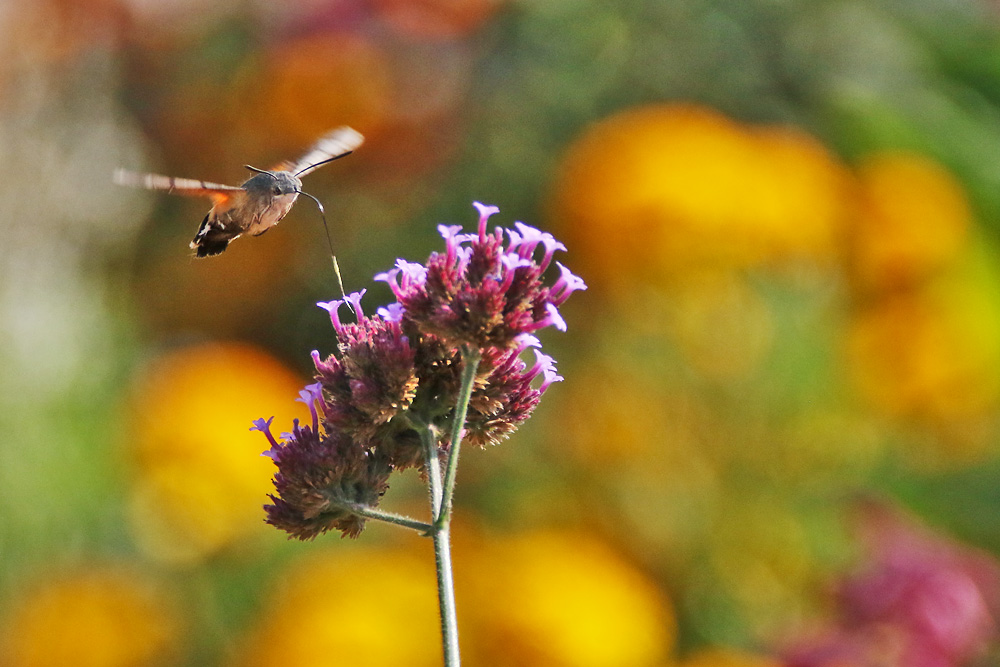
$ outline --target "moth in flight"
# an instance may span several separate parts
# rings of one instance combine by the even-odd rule
[[[141,174],[119,169],[114,173],[114,181],[120,185],[165,191],[187,196],[202,196],[210,198],[213,204],[190,244],[198,258],[217,255],[225,251],[229,243],[245,233],[255,236],[261,235],[285,217],[300,194],[316,199],[301,190],[301,177],[327,163],[350,154],[363,143],[363,136],[351,128],[344,126],[331,131],[319,139],[311,149],[296,162],[284,162],[271,171],[244,165],[255,174],[239,186],[230,186],[191,179],[169,177],[155,174]]]

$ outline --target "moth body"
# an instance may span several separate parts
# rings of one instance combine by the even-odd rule
[[[220,254],[227,248],[229,243],[245,233],[258,237],[282,220],[291,209],[302,190],[302,182],[299,177],[312,171],[321,165],[349,154],[363,142],[363,137],[351,128],[341,127],[322,137],[304,156],[294,163],[284,163],[274,170],[263,170],[247,166],[254,174],[240,186],[229,186],[195,180],[117,170],[113,178],[118,184],[164,191],[191,196],[206,196],[213,200],[213,206],[206,215],[190,245],[199,258]]]
[[[302,186],[302,181],[289,171],[260,171],[241,185],[242,193],[215,204],[205,217],[190,246],[199,257],[213,256],[224,251],[229,243],[245,233],[255,236],[260,236],[284,218],[295,203]]]

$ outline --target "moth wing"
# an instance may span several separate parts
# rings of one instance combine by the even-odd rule
[[[201,196],[211,198],[214,205],[224,204],[245,191],[241,188],[192,179],[178,178],[146,173],[144,174],[132,172],[123,169],[119,169],[114,172],[113,180],[116,184],[153,190],[164,191],[185,196]]]
[[[363,143],[364,139],[361,134],[349,127],[343,126],[328,133],[319,139],[310,150],[299,159],[289,170],[295,175],[300,177],[312,172],[317,167],[326,162],[348,154],[352,152]]]

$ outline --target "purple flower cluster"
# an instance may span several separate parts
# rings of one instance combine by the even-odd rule
[[[396,297],[401,317],[419,323],[423,333],[436,335],[453,346],[468,344],[478,348],[509,348],[518,344],[519,337],[550,325],[564,332],[567,327],[557,309],[572,292],[586,287],[582,281],[557,261],[561,276],[551,288],[544,286],[541,279],[555,252],[566,248],[550,235],[518,222],[517,231],[507,230],[509,246],[503,247],[503,229],[497,227],[491,235],[486,229],[487,221],[499,209],[475,202],[480,215],[477,235],[463,235],[459,226],[438,226],[446,244],[446,253],[432,255],[425,266],[400,260],[393,270],[375,276],[390,285]],[[537,263],[534,256],[539,245],[544,246],[544,257]]]
[[[440,226],[446,251],[432,254],[425,265],[398,260],[394,268],[375,277],[389,284],[397,300],[368,317],[361,308],[362,291],[337,300],[318,304],[329,312],[337,342],[336,351],[325,358],[313,351],[317,382],[304,390],[299,398],[311,408],[312,425],[296,425],[278,440],[270,433],[270,420],[256,420],[253,429],[264,433],[272,446],[264,453],[276,464],[274,504],[266,505],[267,522],[300,539],[310,539],[333,528],[353,537],[361,532],[365,520],[351,508],[374,508],[387,489],[389,474],[394,470],[425,466],[420,430],[434,433],[440,451],[447,451],[464,363],[473,356],[479,360],[462,440],[480,446],[501,442],[529,417],[549,384],[562,379],[556,372],[552,358],[540,352],[534,332],[551,324],[562,331],[567,327],[558,310],[572,292],[587,288],[581,280],[558,262],[559,277],[549,287],[542,279],[555,251],[566,249],[550,235],[518,222],[513,230],[487,232],[487,221],[498,209],[474,203],[480,214],[477,234],[462,234],[459,226]],[[343,323],[340,314],[346,303],[357,322]],[[531,347],[535,362],[530,366],[520,358]]]

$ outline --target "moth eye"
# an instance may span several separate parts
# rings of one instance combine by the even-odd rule
[[[274,186],[272,190],[273,194],[276,195],[280,195],[281,191],[280,187],[276,186]]]

